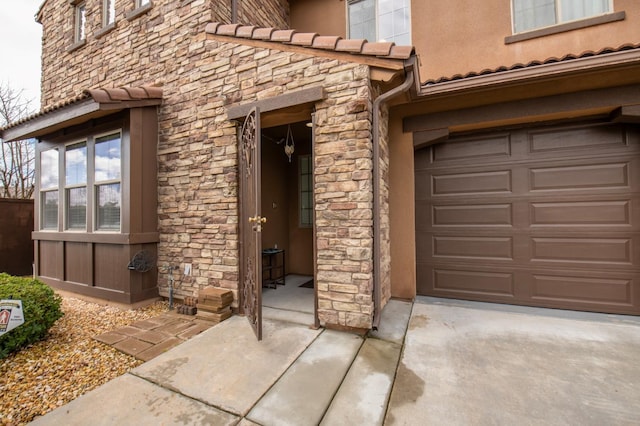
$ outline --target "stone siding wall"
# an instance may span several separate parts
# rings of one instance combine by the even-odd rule
[[[386,104],[383,104],[381,111],[379,123],[380,171],[380,208],[379,217],[381,234],[380,237],[380,272],[381,298],[381,309],[391,297],[391,268],[390,264],[391,260],[390,231],[390,214],[389,193],[390,189],[389,170],[390,159],[389,156],[389,112]]]
[[[169,86],[174,83],[177,75],[190,73],[192,58],[199,55],[203,48],[204,28],[208,22],[230,22],[230,1],[184,0],[153,0],[153,7],[146,12],[133,18],[126,19],[134,9],[134,1],[116,1],[116,19],[115,28],[105,32],[102,23],[102,0],[86,0],[86,43],[71,50],[74,45],[74,7],[66,0],[48,0],[43,7],[40,20],[43,27],[41,103],[43,108],[74,97],[87,88],[150,84],[163,84]],[[279,28],[288,28],[288,2],[281,0],[239,0],[239,22]]]
[[[226,107],[284,94],[295,90],[322,85],[328,97],[316,105],[315,197],[317,213],[319,316],[323,323],[369,329],[372,321],[372,258],[371,91],[368,66],[294,52],[242,45],[228,39],[207,40],[203,29],[212,17],[211,3],[199,0],[188,2],[154,0],[153,8],[131,20],[125,19],[126,7],[118,1],[117,26],[97,39],[94,34],[101,28],[99,9],[101,1],[87,1],[89,27],[86,44],[72,51],[73,10],[66,0],[48,0],[43,11],[44,41],[42,106],[48,106],[75,96],[86,88],[157,84],[163,85],[163,103],[159,110],[158,179],[159,265],[194,265],[190,277],[175,273],[175,297],[195,295],[202,286],[213,285],[233,290],[237,298],[239,286],[238,232],[237,141],[235,124],[226,119]],[[168,295],[168,277],[161,273],[159,285],[161,294]],[[279,26],[285,19],[283,13],[272,21],[260,24]],[[253,12],[269,11],[253,5]],[[284,7],[274,0],[271,7]]]

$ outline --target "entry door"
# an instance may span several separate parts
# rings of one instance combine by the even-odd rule
[[[262,280],[261,233],[263,224],[267,221],[261,215],[260,203],[261,197],[261,167],[260,114],[259,109],[255,106],[247,116],[242,127],[239,139],[240,173],[240,186],[241,196],[240,215],[241,221],[240,226],[242,242],[241,258],[242,284],[242,301],[244,312],[255,333],[258,340],[262,340],[262,304],[261,300]]]

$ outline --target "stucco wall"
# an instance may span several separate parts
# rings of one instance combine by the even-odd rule
[[[488,0],[480,2],[470,2],[463,0],[444,1],[434,0],[412,0],[412,14],[413,42],[421,59],[421,80],[434,79],[488,69],[556,57],[560,58],[569,53],[578,54],[587,50],[597,51],[606,47],[617,47],[629,42],[637,42],[640,36],[640,4],[635,0],[617,0],[613,2],[615,12],[623,11],[627,14],[625,20],[547,36],[505,45],[505,37],[512,35],[511,1],[507,0]]]

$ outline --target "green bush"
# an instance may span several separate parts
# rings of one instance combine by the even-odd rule
[[[61,298],[47,285],[35,279],[15,277],[0,272],[0,300],[13,298],[22,301],[24,324],[0,336],[0,359],[4,358],[11,353],[31,344],[43,339],[52,325],[63,315],[61,308]]]

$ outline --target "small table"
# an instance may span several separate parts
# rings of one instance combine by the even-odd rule
[[[277,288],[277,285],[285,285],[285,253],[284,249],[267,248],[262,250],[262,287]]]

